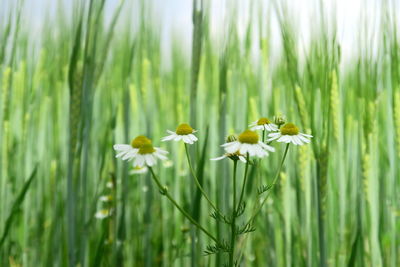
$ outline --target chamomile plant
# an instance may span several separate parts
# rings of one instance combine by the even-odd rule
[[[188,124],[180,124],[175,131],[166,131],[170,134],[162,138],[161,141],[182,141],[186,152],[188,167],[198,189],[207,201],[211,209],[210,216],[227,227],[227,236],[218,236],[208,229],[199,221],[193,218],[190,212],[184,209],[173,197],[166,186],[164,186],[153,169],[158,160],[167,160],[168,151],[153,146],[153,142],[145,136],[139,136],[132,140],[131,145],[119,144],[113,146],[117,153],[116,157],[124,160],[133,162],[134,172],[139,171],[144,172],[149,171],[161,194],[165,196],[190,222],[213,241],[204,251],[206,255],[221,253],[227,254],[227,267],[240,266],[240,252],[236,245],[239,236],[255,231],[253,224],[254,219],[261,209],[269,195],[261,199],[263,193],[269,191],[277,184],[278,178],[284,164],[291,143],[295,145],[302,145],[310,142],[311,135],[300,133],[298,127],[291,123],[285,123],[284,117],[276,117],[273,122],[266,118],[262,118],[250,124],[251,129],[246,129],[237,136],[233,135],[228,136],[225,143],[221,145],[222,155],[210,159],[216,163],[222,160],[228,160],[232,161],[231,202],[227,211],[222,212],[216,204],[209,196],[198,179],[188,150],[188,146],[197,144],[198,138],[193,134],[197,132]],[[276,147],[281,143],[286,143],[283,155],[271,184],[260,187],[252,200],[252,194],[245,197],[246,190],[253,181],[248,179],[250,168],[259,168],[261,164],[254,164],[255,160],[259,162],[269,156],[276,156]],[[246,212],[246,202],[253,202],[254,206],[250,212]],[[239,168],[243,170],[243,177],[239,182],[237,176]],[[109,214],[99,213],[95,217],[102,218]],[[269,132],[269,140],[264,140],[265,132]],[[261,139],[257,131],[263,131]],[[208,182],[203,180],[204,185]],[[223,188],[216,188],[217,191]]]
[[[303,145],[307,143],[310,143],[310,138],[314,137],[313,136],[308,134],[300,133],[298,127],[292,123],[287,123],[283,127],[282,126],[278,132],[271,133],[267,136],[270,137],[267,141],[271,141],[276,140],[277,142],[290,143],[294,144],[295,145]]]

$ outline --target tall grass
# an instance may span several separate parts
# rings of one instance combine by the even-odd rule
[[[199,144],[191,153],[197,176],[206,190],[222,211],[229,212],[231,203],[232,173],[228,162],[218,165],[207,160],[221,153],[219,146],[230,133],[238,132],[260,116],[270,117],[281,114],[314,136],[311,146],[290,149],[278,183],[254,224],[255,233],[238,237],[237,251],[242,251],[240,266],[399,266],[400,158],[400,54],[396,3],[387,0],[376,12],[379,23],[373,28],[361,21],[353,57],[344,60],[336,22],[327,15],[328,9],[319,2],[309,46],[304,50],[290,2],[274,1],[270,4],[253,1],[248,9],[242,9],[238,1],[229,3],[220,36],[213,36],[212,6],[206,1],[194,1],[191,54],[186,58],[181,40],[171,35],[172,48],[163,55],[160,21],[152,15],[155,3],[147,1],[122,1],[108,10],[109,0],[57,2],[58,17],[45,16],[39,36],[30,32],[26,2],[9,0],[0,14],[0,266],[222,266],[228,255],[202,256],[209,241],[202,233],[191,229],[189,222],[159,195],[148,174],[132,174],[131,166],[115,160],[112,144],[126,143],[139,134],[149,135],[155,144],[170,150],[170,161],[159,165],[156,170],[171,195],[200,222],[220,239],[227,239],[229,234],[210,217],[210,207],[192,185],[183,147],[158,142],[165,132],[182,122],[191,122],[198,130]],[[271,183],[281,156],[270,156],[262,165],[260,183]],[[259,179],[255,168],[250,167],[246,197],[255,200]],[[271,35],[272,25],[278,25],[281,50],[274,49]],[[107,206],[114,212],[105,220],[94,219],[95,212]],[[239,18],[245,12],[260,14],[245,22]],[[113,201],[106,204],[99,202],[99,196],[113,195]],[[245,169],[238,166],[238,185]],[[278,155],[283,155],[284,147],[276,146]],[[129,20],[132,14],[139,16],[135,21]]]

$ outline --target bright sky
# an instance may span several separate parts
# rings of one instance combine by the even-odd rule
[[[338,28],[338,39],[341,44],[343,58],[351,57],[359,48],[356,44],[362,24],[366,24],[371,33],[376,32],[379,24],[379,14],[383,0],[275,0],[280,3],[287,2],[289,13],[299,27],[298,33],[300,38],[299,43],[303,46],[299,49],[306,49],[313,28],[316,24],[317,18],[320,14],[318,3],[324,3],[326,15],[329,21],[336,16]],[[259,11],[263,9],[262,16],[269,16],[273,19],[271,23],[272,35],[272,49],[280,50],[280,33],[273,5],[274,0],[209,0],[203,0],[211,5],[211,25],[216,44],[222,41],[218,37],[224,35],[220,34],[225,31],[227,12],[227,6],[238,5],[237,13],[239,32],[244,37],[244,30],[249,19],[253,19],[253,25],[257,25],[257,18]],[[172,38],[178,38],[186,49],[186,53],[190,53],[192,24],[191,22],[192,0],[145,0],[151,4],[157,23],[160,25],[164,52],[169,50]],[[57,0],[25,0],[26,10],[24,23],[39,31],[45,13],[56,15],[54,6]],[[124,8],[126,17],[133,17],[133,22],[137,21],[137,12],[135,15],[138,0],[125,0],[132,8]],[[120,0],[107,0],[107,10],[110,15]],[[66,4],[66,12],[71,9],[71,0],[58,0]],[[6,10],[8,4],[18,2],[14,0],[0,0],[0,2],[5,2]],[[254,3],[253,12],[249,12],[250,3]],[[386,0],[395,2],[397,0]],[[1,11],[0,16],[4,16]],[[259,26],[255,26],[256,31]]]

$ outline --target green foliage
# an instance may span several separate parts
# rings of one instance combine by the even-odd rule
[[[121,1],[111,10],[107,10],[109,1],[70,1],[71,12],[63,12],[65,1],[54,1],[58,16],[43,16],[45,26],[39,31],[32,31],[26,18],[27,6],[23,1],[6,0],[7,6],[0,13],[0,41],[0,266],[188,266],[192,263],[202,266],[222,266],[232,248],[228,241],[215,243],[200,231],[192,231],[188,220],[167,201],[166,192],[219,240],[230,240],[226,228],[234,218],[214,212],[192,183],[183,146],[159,141],[167,129],[174,129],[179,123],[192,122],[199,140],[191,153],[195,172],[202,186],[224,214],[230,214],[232,184],[230,162],[210,162],[209,158],[222,154],[220,146],[228,134],[239,133],[260,116],[271,118],[284,114],[287,120],[299,126],[300,131],[315,136],[308,147],[291,147],[283,169],[277,169],[285,151],[284,144],[272,143],[277,151],[262,162],[258,176],[258,162],[250,162],[247,185],[235,214],[237,266],[400,266],[399,222],[400,206],[400,68],[397,9],[388,1],[376,13],[381,23],[371,30],[368,24],[362,25],[354,50],[358,52],[344,62],[335,21],[327,19],[324,5],[316,12],[309,48],[300,50],[303,40],[288,3],[276,0],[271,7],[262,6],[261,1],[250,1],[252,13],[259,9],[260,15],[241,25],[239,5],[234,0],[228,8],[221,36],[213,36],[210,6],[204,2],[201,8],[193,9],[193,33],[192,54],[186,55],[182,40],[173,34],[171,50],[164,49],[160,32],[149,1]],[[112,144],[129,143],[133,137],[143,134],[151,137],[155,146],[168,149],[170,160],[154,167],[164,187],[161,195],[149,174],[135,174],[130,164],[116,160]],[[281,35],[281,52],[273,50],[270,32],[274,15],[278,14],[278,31]],[[113,213],[102,221],[95,218],[95,212],[105,207]],[[237,184],[243,183],[244,164],[238,164]],[[105,193],[113,195],[113,201],[104,204],[98,198]],[[368,28],[373,32],[377,41],[372,49]],[[133,14],[138,16],[136,23],[129,19]],[[257,211],[260,200],[266,205]]]

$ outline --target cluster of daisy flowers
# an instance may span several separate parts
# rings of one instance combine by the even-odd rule
[[[262,158],[275,151],[275,148],[269,145],[273,141],[287,143],[291,143],[295,145],[302,145],[310,142],[311,135],[300,133],[299,128],[292,123],[285,123],[281,118],[275,119],[276,123],[272,123],[268,118],[261,118],[249,125],[250,129],[247,129],[237,136],[232,136],[228,137],[227,142],[221,145],[225,151],[225,154],[211,160],[220,160],[226,158],[246,162],[246,157],[255,157]],[[114,149],[117,153],[116,157],[128,161],[132,161],[136,173],[146,172],[147,168],[155,165],[157,160],[166,160],[168,152],[158,147],[154,147],[151,140],[147,136],[140,135],[133,139],[130,144],[118,144],[114,145]],[[192,145],[199,139],[193,134],[197,132],[190,125],[183,123],[178,126],[175,131],[166,130],[169,135],[162,138],[161,141],[182,141],[186,144]],[[257,129],[269,133],[266,142],[260,141]]]
[[[242,199],[244,190],[246,186],[247,170],[250,163],[250,159],[255,157],[260,159],[275,151],[274,147],[270,145],[273,141],[285,143],[287,144],[281,164],[278,173],[280,172],[290,144],[299,145],[303,145],[310,142],[311,135],[300,133],[299,128],[292,123],[286,123],[282,117],[278,117],[272,122],[267,118],[261,118],[249,125],[250,129],[247,129],[237,136],[233,135],[228,136],[226,143],[221,145],[225,153],[221,156],[210,160],[220,160],[228,158],[234,161],[233,182],[232,188],[233,194],[232,212],[231,219],[227,221],[225,216],[210,199],[200,183],[192,166],[187,146],[195,143],[199,139],[194,135],[197,131],[189,125],[185,123],[179,125],[175,131],[166,130],[169,135],[162,138],[161,141],[183,141],[185,145],[186,154],[190,170],[198,189],[214,210],[214,214],[213,218],[224,218],[225,222],[229,222],[231,229],[231,244],[229,248],[229,265],[233,266],[235,250],[234,246],[238,232],[235,221],[242,206]],[[152,168],[156,164],[157,160],[167,160],[167,156],[168,152],[158,147],[154,147],[151,140],[147,136],[140,135],[133,139],[130,144],[117,144],[113,146],[117,153],[116,157],[128,161],[133,161],[134,172],[145,172],[149,170],[162,195],[165,195],[178,210],[195,226],[210,238],[216,243],[215,248],[221,246],[220,241],[194,219],[177,202],[168,192],[167,187],[162,185]],[[245,163],[246,167],[240,198],[238,203],[236,203],[236,168],[238,160]],[[100,219],[110,216],[112,209],[105,209],[98,212],[95,216]],[[261,141],[257,131],[262,131],[262,139]],[[265,142],[265,135],[268,131],[268,138]],[[260,209],[267,198],[261,203],[259,209]],[[275,177],[272,186],[277,181]],[[109,200],[104,196],[103,201]],[[249,222],[246,226],[250,226]],[[246,233],[244,229],[242,233]]]

